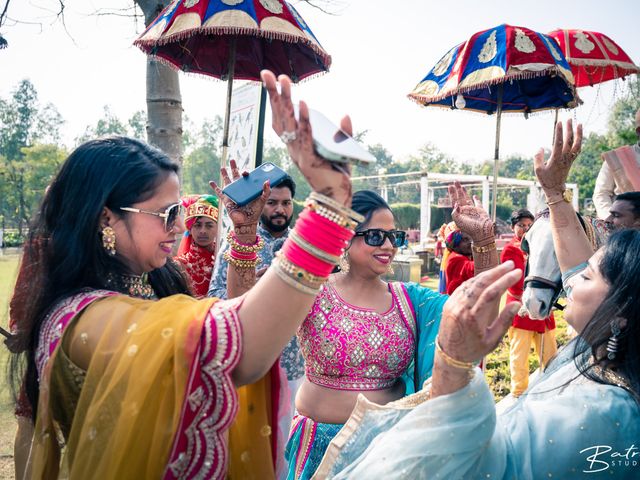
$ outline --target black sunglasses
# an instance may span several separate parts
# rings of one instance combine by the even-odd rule
[[[398,248],[404,246],[406,241],[406,232],[399,230],[368,229],[360,232],[356,232],[354,236],[363,236],[364,240],[367,245],[377,247],[382,246],[385,242],[386,238],[388,238],[393,246],[393,247]]]
[[[155,212],[136,208],[132,207],[120,207],[120,210],[136,213],[142,213],[157,216],[163,218],[164,222],[164,227],[166,232],[170,232],[174,228],[176,221],[183,211],[183,205],[180,203],[176,203],[166,208],[164,212]]]

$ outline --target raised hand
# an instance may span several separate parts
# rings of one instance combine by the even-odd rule
[[[325,160],[316,153],[313,145],[312,130],[310,125],[308,108],[305,102],[299,102],[299,120],[295,117],[293,104],[291,100],[291,80],[285,75],[280,75],[277,80],[272,71],[262,70],[261,77],[268,92],[272,111],[272,127],[286,145],[290,156],[292,160],[300,170],[314,191],[333,198],[344,205],[350,206],[352,191],[350,176],[350,169],[348,165],[341,165]],[[347,134],[352,135],[351,119],[347,116],[342,119],[340,126]],[[280,93],[278,89],[278,83],[280,87]]]
[[[255,236],[259,219],[265,204],[269,197],[270,193],[270,187],[268,181],[264,183],[262,192],[260,196],[251,202],[243,206],[239,206],[231,199],[223,193],[221,188],[214,181],[210,181],[210,185],[223,203],[233,224],[236,235],[241,239],[246,236],[250,237]],[[221,174],[223,181],[223,188],[234,181],[240,178],[241,175],[238,169],[236,161],[232,159],[230,163],[231,177],[226,167],[221,167]],[[243,177],[248,175],[248,172],[242,172]],[[254,240],[250,239],[249,244]]]
[[[563,127],[561,122],[556,123],[555,138],[550,158],[545,164],[544,151],[542,147],[534,157],[534,167],[536,176],[541,185],[548,197],[555,194],[562,194],[566,187],[565,184],[570,169],[573,162],[581,151],[582,135],[582,125],[579,123],[574,134],[571,118],[566,123],[566,130],[563,137]]]
[[[508,261],[503,264],[480,274],[465,282],[453,293],[444,306],[439,336],[440,345],[445,353],[458,360],[465,362],[472,362],[479,361],[485,355],[491,352],[498,344],[512,321],[520,306],[519,302],[508,303],[496,319],[496,312],[495,305],[507,289],[521,278],[522,270],[513,270],[513,262]]]
[[[464,187],[459,182],[455,181],[453,185],[448,185],[448,192],[450,196],[453,208],[452,216],[456,224],[461,230],[469,235],[475,243],[481,243],[486,240],[493,239],[494,233],[494,227],[491,219],[476,196],[472,200]]]

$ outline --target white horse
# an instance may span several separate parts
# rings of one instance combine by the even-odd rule
[[[544,210],[537,215],[536,219],[523,240],[522,248],[528,255],[527,271],[525,273],[525,279],[522,303],[531,319],[544,319],[548,317],[562,290],[561,273],[557,258],[555,253],[548,210]],[[578,216],[595,250],[604,242],[606,235],[606,229],[603,221],[587,217]]]

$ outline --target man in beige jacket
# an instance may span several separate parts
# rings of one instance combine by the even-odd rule
[[[616,194],[622,193],[619,187],[616,183],[610,168],[606,161],[604,161],[597,178],[594,191],[593,200],[596,209],[597,217],[601,219],[605,219],[609,217],[611,208]],[[635,117],[636,133],[638,136],[639,142],[633,145],[632,147],[636,153],[636,158],[640,160],[640,109],[637,110]]]

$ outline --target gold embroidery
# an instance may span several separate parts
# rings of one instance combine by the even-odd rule
[[[446,72],[450,65],[453,58],[454,48],[449,51],[436,65],[433,70],[433,74],[437,76],[441,76]]]
[[[522,29],[516,28],[515,31],[516,32],[515,45],[516,49],[524,53],[531,53],[535,51],[536,47],[532,40],[530,39]]]
[[[194,6],[199,3],[199,0],[185,0],[184,4],[185,8],[190,8]]]
[[[588,39],[587,35],[583,32],[579,31],[574,34],[574,38],[576,39],[575,45],[579,50],[585,54],[589,54],[593,50],[595,49],[595,44]]]
[[[543,38],[547,45],[551,53],[555,60],[559,61],[563,60],[562,59],[558,51],[553,44],[555,43],[555,40],[551,40],[550,38],[544,35],[543,34]]]
[[[496,38],[497,32],[495,29],[489,36],[485,42],[479,55],[478,56],[478,60],[482,63],[487,63],[495,57],[497,53],[497,47]]]
[[[616,46],[608,37],[602,36],[602,41],[608,50],[614,54],[614,55],[618,55],[619,54],[619,50]]]
[[[260,0],[260,2],[265,9],[274,14],[281,14],[283,11],[283,7],[281,3],[276,0]]]

